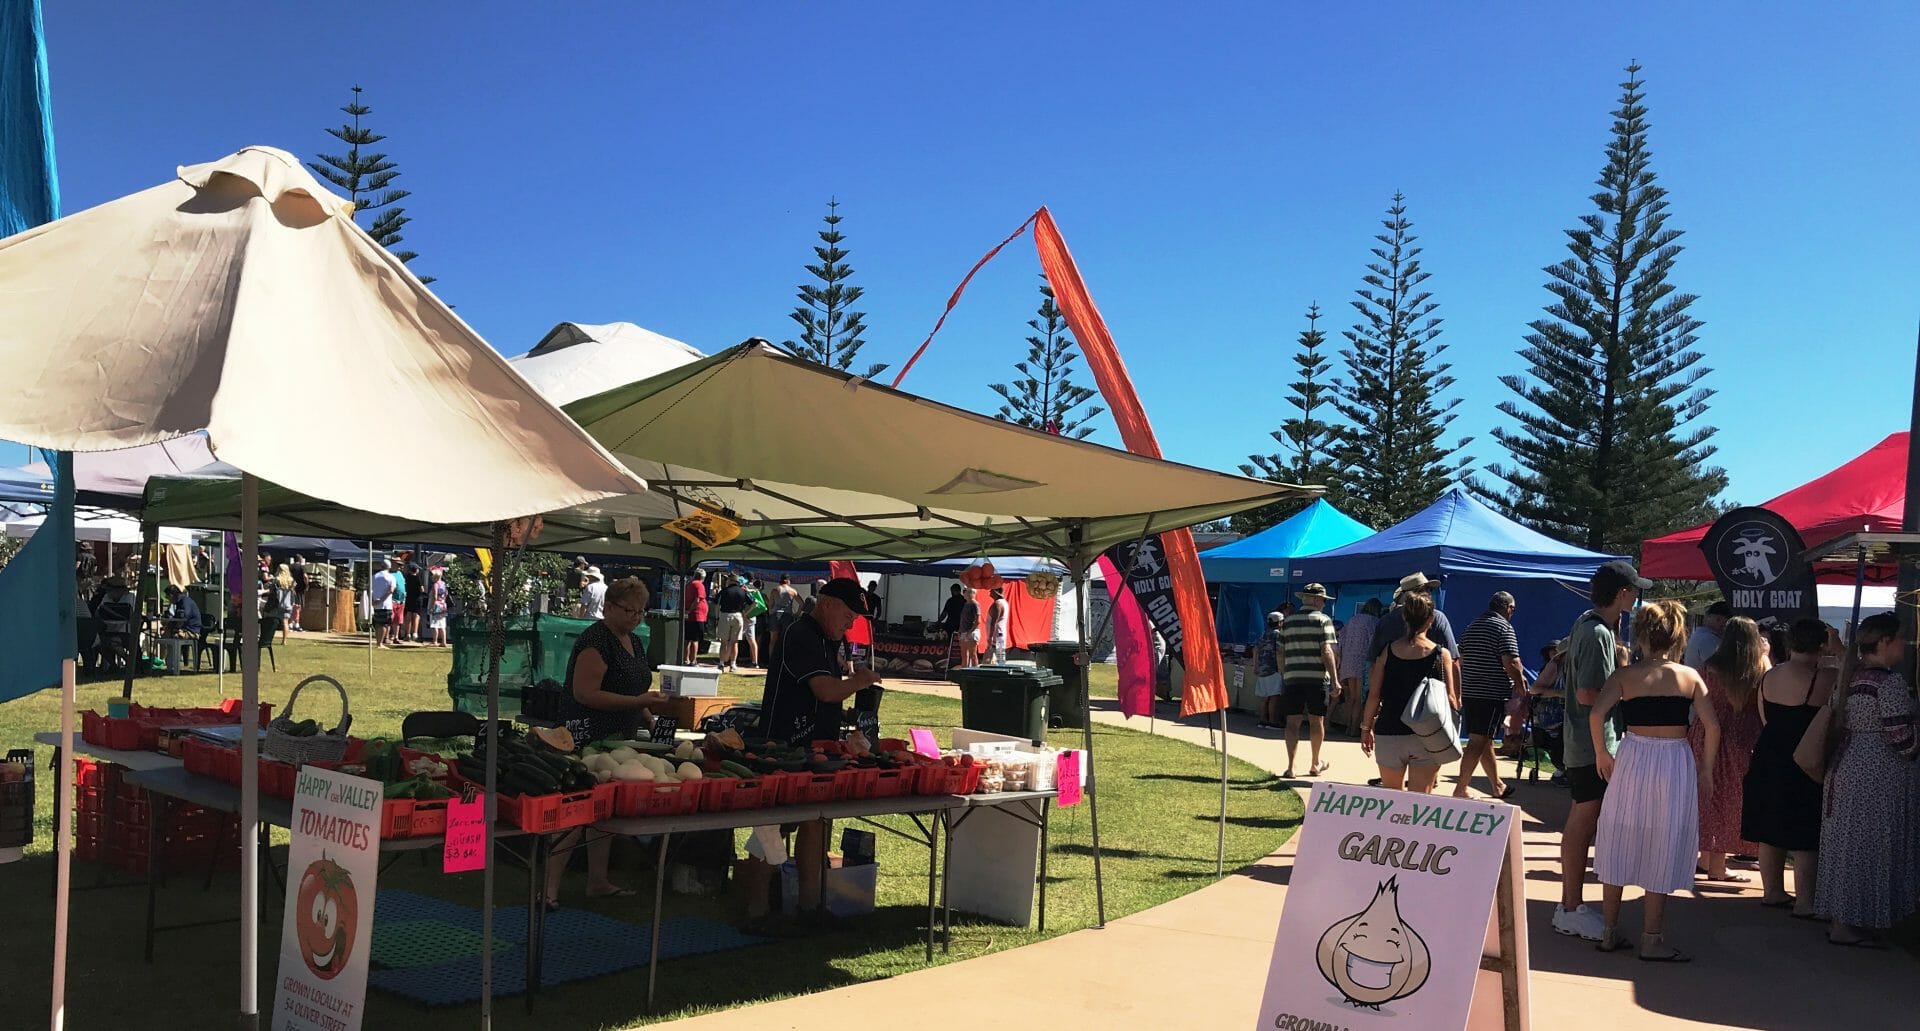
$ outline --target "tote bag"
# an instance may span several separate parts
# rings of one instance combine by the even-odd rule
[[[1459,730],[1444,679],[1429,673],[1414,690],[1402,714],[1402,720],[1413,734],[1420,739],[1430,760],[1443,764],[1458,760],[1462,754],[1459,743]],[[1440,652],[1437,648],[1434,653],[1436,668]]]

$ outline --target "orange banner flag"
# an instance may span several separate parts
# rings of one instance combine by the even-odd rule
[[[1083,354],[1129,451],[1158,459],[1163,457],[1149,422],[1111,336],[1051,216],[1044,206],[1034,217],[1035,240],[1041,265],[1060,309],[1079,343]],[[1182,716],[1221,710],[1227,703],[1221,659],[1213,630],[1214,622],[1195,545],[1189,529],[1160,534],[1172,581],[1175,605],[1185,631],[1182,654],[1185,677],[1181,706]]]

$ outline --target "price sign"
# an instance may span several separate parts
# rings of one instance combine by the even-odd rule
[[[939,758],[940,750],[934,734],[930,729],[916,728],[910,731],[910,735],[913,751],[918,754],[934,758]]]
[[[1068,750],[1058,755],[1056,783],[1058,794],[1057,804],[1063,807],[1076,806],[1081,800],[1083,795],[1080,772],[1080,752],[1076,750]]]
[[[449,802],[443,854],[443,872],[451,874],[481,869],[485,864],[485,852],[484,799],[475,798],[471,800],[454,799]]]
[[[670,743],[674,742],[677,729],[677,717],[669,716],[657,716],[651,731],[650,740],[659,743]]]
[[[880,724],[876,712],[865,710],[858,710],[856,714],[855,722],[856,728],[870,743],[877,742],[880,736]]]

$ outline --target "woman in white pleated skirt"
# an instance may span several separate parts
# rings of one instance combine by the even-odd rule
[[[1643,606],[1634,617],[1634,640],[1641,650],[1640,659],[1610,676],[1589,715],[1594,741],[1603,741],[1603,724],[1617,704],[1628,727],[1616,755],[1597,754],[1598,773],[1608,781],[1596,835],[1594,869],[1604,887],[1600,952],[1616,952],[1631,946],[1617,929],[1624,888],[1631,885],[1645,890],[1639,958],[1651,962],[1686,962],[1692,957],[1664,942],[1665,896],[1691,887],[1699,848],[1698,807],[1702,790],[1710,792],[1720,733],[1704,679],[1693,669],[1675,661],[1686,641],[1686,617],[1678,601],[1659,601]],[[1700,724],[1705,746],[1697,758],[1688,738],[1690,718]]]

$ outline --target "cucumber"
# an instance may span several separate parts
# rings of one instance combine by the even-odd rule
[[[557,793],[561,791],[561,784],[558,778],[549,770],[537,763],[522,761],[513,767],[516,777],[524,782],[539,786],[540,790],[534,793],[545,794]]]
[[[721,760],[720,767],[733,777],[745,779],[751,779],[758,775],[746,766],[731,760]]]

